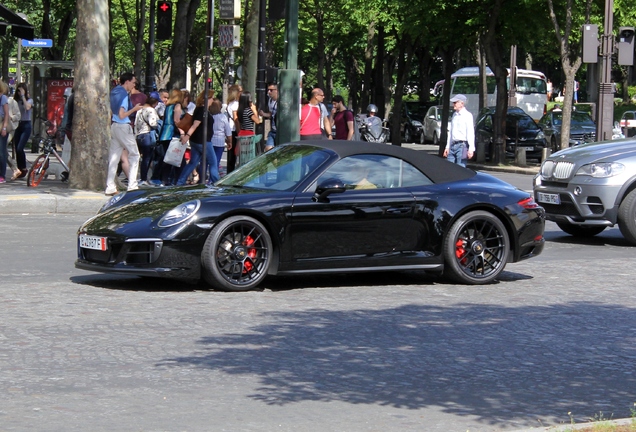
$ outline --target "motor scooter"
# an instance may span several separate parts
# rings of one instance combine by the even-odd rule
[[[389,130],[384,125],[382,119],[376,116],[369,116],[360,114],[356,116],[356,122],[359,126],[360,139],[364,141],[371,142],[385,143],[388,142]]]

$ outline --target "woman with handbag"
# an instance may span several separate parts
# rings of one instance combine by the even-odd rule
[[[158,116],[155,109],[159,101],[152,97],[148,97],[142,109],[136,113],[135,126],[135,131],[137,144],[142,157],[140,167],[140,178],[139,185],[147,185],[147,177],[154,150],[156,143],[156,139],[155,130],[158,124]]]
[[[189,163],[183,167],[177,183],[178,186],[185,185],[188,177],[197,167],[202,158],[203,149],[203,145],[206,145],[206,162],[210,169],[210,181],[213,183],[219,180],[218,163],[211,141],[213,133],[214,120],[212,114],[209,110],[214,100],[214,90],[208,90],[207,98],[208,108],[206,123],[206,136],[203,135],[203,130],[205,95],[205,91],[201,92],[197,98],[196,103],[196,107],[193,114],[193,121],[192,125],[181,138],[181,142],[184,144],[190,141],[191,154]]]
[[[182,91],[177,89],[173,89],[167,102],[164,114],[164,121],[155,150],[155,165],[150,183],[154,185],[162,185],[169,184],[172,171],[172,166],[163,162],[168,147],[172,138],[178,138],[185,133],[177,127],[177,123],[181,120],[183,109],[182,107],[184,95]]]

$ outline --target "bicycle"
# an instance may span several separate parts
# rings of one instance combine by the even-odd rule
[[[47,128],[46,133],[47,137],[41,139],[39,145],[41,146],[43,153],[35,161],[32,165],[27,177],[27,186],[32,187],[37,187],[46,176],[50,165],[50,159],[52,154],[56,158],[65,170],[60,175],[62,182],[68,181],[68,178],[70,169],[60,156],[56,149],[57,143],[57,129],[51,122],[47,121],[45,124]]]

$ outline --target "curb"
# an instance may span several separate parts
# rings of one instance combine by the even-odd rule
[[[608,420],[604,420],[592,422],[576,424],[562,424],[562,425],[533,428],[515,430],[509,432],[564,432],[575,431],[584,429],[597,430],[614,430],[610,427],[617,426],[628,426],[636,424],[636,419],[632,418],[625,418],[627,419]]]
[[[109,198],[101,194],[89,192],[72,190],[64,190],[62,195],[56,194],[49,192],[44,192],[37,194],[13,194],[0,197],[0,214],[18,214],[22,215],[37,214],[95,214],[104,204]]]

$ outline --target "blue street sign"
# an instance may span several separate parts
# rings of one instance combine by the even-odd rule
[[[33,41],[24,39],[22,39],[22,46],[24,47],[41,48],[50,48],[54,45],[52,39],[34,39]]]

